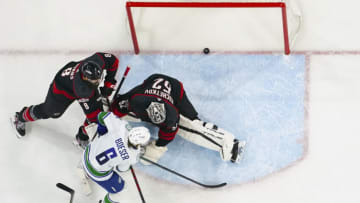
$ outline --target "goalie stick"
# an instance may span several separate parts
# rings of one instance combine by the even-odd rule
[[[119,90],[123,83],[130,69],[130,68],[128,65],[124,73],[119,85],[114,95],[115,96],[118,94]]]
[[[142,157],[140,158],[160,168],[165,170],[178,176],[183,178],[196,184],[206,188],[217,188],[225,186],[227,184],[226,182],[218,184],[211,185],[207,184],[204,184],[194,180],[179,173],[166,167],[159,164],[148,159],[144,157]]]
[[[61,189],[69,193],[70,193],[70,203],[73,203],[73,199],[75,194],[75,191],[71,188],[61,183],[57,183],[56,186]]]

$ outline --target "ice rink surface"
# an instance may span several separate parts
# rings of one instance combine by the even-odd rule
[[[0,146],[0,171],[3,176],[0,185],[0,202],[43,203],[47,202],[62,203],[69,201],[69,195],[55,187],[56,182],[62,182],[76,190],[74,203],[96,202],[104,196],[104,191],[93,183],[93,194],[87,197],[81,193],[80,182],[75,170],[82,152],[72,145],[72,139],[85,118],[78,104],[74,103],[61,118],[38,121],[27,126],[28,136],[20,140],[16,138],[10,125],[9,117],[25,105],[38,104],[44,100],[49,85],[58,70],[69,61],[82,59],[96,51],[113,50],[120,59],[119,78],[128,64],[132,68],[121,92],[127,91],[150,74],[158,71],[181,79],[190,98],[204,120],[209,120],[234,133],[237,138],[246,140],[248,144],[243,162],[235,166],[222,162],[216,153],[196,146],[177,137],[169,147],[169,151],[160,163],[205,183],[229,182],[228,186],[218,189],[205,189],[177,178],[154,167],[145,167],[138,164],[135,168],[146,202],[202,202],[207,203],[232,202],[260,203],[264,202],[293,203],[343,202],[352,203],[360,202],[360,198],[357,194],[360,182],[360,166],[357,162],[360,151],[359,145],[360,85],[359,77],[360,49],[357,9],[360,3],[350,0],[342,4],[320,0],[315,2],[307,0],[300,2],[304,18],[304,24],[291,56],[284,56],[277,51],[272,54],[246,54],[246,50],[234,51],[229,54],[216,53],[216,49],[210,55],[182,53],[135,55],[127,53],[131,48],[130,40],[114,28],[125,20],[100,23],[98,29],[107,31],[96,32],[88,21],[98,22],[85,12],[79,12],[77,19],[70,16],[78,7],[92,12],[94,18],[118,19],[116,12],[107,12],[108,7],[91,1],[83,8],[84,1],[75,2],[68,12],[60,12],[56,9],[65,7],[70,1],[51,3],[39,0],[31,4],[19,0],[4,3],[0,10],[3,27],[0,49],[0,112],[3,116],[0,120],[3,131]],[[123,174],[128,185],[123,194],[123,202],[141,202],[130,174]],[[97,35],[83,35],[85,31],[94,31]],[[122,6],[113,0],[108,3]],[[157,129],[152,129],[154,136]],[[48,21],[42,19],[46,16]]]

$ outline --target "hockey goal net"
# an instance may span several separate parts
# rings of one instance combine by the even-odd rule
[[[139,54],[141,50],[149,51],[160,50],[201,50],[206,47],[212,49],[224,51],[229,50],[243,50],[256,51],[260,50],[265,52],[284,49],[285,54],[290,54],[290,49],[294,43],[301,26],[301,13],[295,0],[233,0],[229,1],[209,0],[151,0],[128,0],[126,3],[129,27],[135,53]]]

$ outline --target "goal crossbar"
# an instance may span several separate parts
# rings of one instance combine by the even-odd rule
[[[133,17],[131,9],[133,7],[146,7],[163,8],[167,7],[178,8],[280,8],[282,13],[283,36],[284,40],[284,51],[286,55],[290,54],[290,45],[289,40],[287,20],[286,7],[286,2],[127,2],[126,7],[128,18],[131,35],[133,43],[134,49],[135,54],[139,54],[140,50],[137,38]]]

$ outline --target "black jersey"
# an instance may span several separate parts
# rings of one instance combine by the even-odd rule
[[[61,69],[56,75],[51,87],[54,95],[57,99],[61,101],[68,100],[78,100],[81,106],[86,114],[89,121],[92,122],[96,121],[96,115],[102,110],[98,100],[99,95],[98,90],[82,79],[80,68],[86,61],[92,61],[98,64],[102,69],[102,70],[106,70],[106,74],[105,78],[104,85],[105,86],[113,88],[116,83],[115,77],[119,62],[116,56],[106,53],[97,52],[91,56],[83,60],[70,62]]]
[[[152,123],[159,127],[159,137],[160,145],[165,145],[169,142],[174,139],[179,127],[178,125],[180,117],[180,113],[182,113],[184,108],[191,109],[191,112],[196,115],[191,117],[196,117],[197,115],[196,111],[187,99],[181,82],[174,78],[160,74],[154,74],[149,77],[140,85],[134,88],[127,93],[115,99],[112,108],[115,114],[121,117],[131,112],[131,114],[144,121]],[[127,101],[126,109],[122,108],[118,103],[124,100]],[[190,105],[183,105],[185,99],[185,103]]]
[[[89,85],[86,81],[82,80],[81,75],[80,69],[81,65],[88,61],[92,61],[98,64],[102,69],[107,71],[104,84],[109,87],[113,87],[116,83],[115,76],[118,66],[118,59],[114,55],[110,54],[97,52],[93,55],[81,61],[75,62],[70,62],[57,73],[54,80],[53,84],[54,88],[54,93],[63,95],[69,99],[74,99],[89,98],[94,96],[95,89]]]

